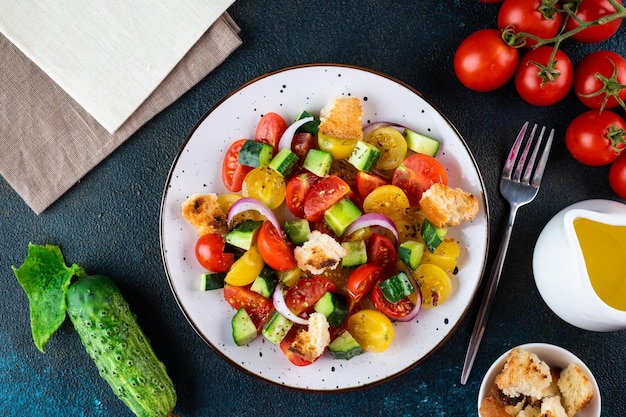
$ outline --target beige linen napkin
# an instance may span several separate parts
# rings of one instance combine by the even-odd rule
[[[0,148],[0,173],[25,201],[35,213],[40,214],[89,171],[113,151],[140,127],[202,79],[232,53],[241,43],[238,33],[240,29],[225,12],[203,35],[152,93],[114,133],[110,133],[66,92],[4,36],[0,35]]]

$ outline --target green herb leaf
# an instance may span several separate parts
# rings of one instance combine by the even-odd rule
[[[31,326],[32,333],[35,345],[42,353],[49,339],[64,321],[66,314],[66,296],[72,277],[87,275],[83,268],[75,264],[70,267],[66,266],[63,256],[59,247],[54,245],[37,245],[29,243],[27,256],[21,267],[17,268],[12,266],[14,273],[29,299]]]

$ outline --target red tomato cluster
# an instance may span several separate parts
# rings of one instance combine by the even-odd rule
[[[562,41],[569,39],[575,42],[596,43],[612,37],[618,30],[626,11],[622,8],[618,10],[607,0],[478,0],[485,3],[501,3],[497,17],[497,28],[481,29],[469,35],[459,46],[454,57],[454,70],[459,81],[468,88],[480,92],[494,91],[512,80],[521,99],[535,106],[550,106],[564,99],[572,89],[577,97],[589,110],[576,117],[566,129],[566,148],[576,160],[589,166],[611,165],[608,181],[617,195],[626,200],[626,152],[621,152],[626,146],[626,122],[622,116],[611,110],[620,106],[626,109],[626,59],[613,51],[601,50],[590,53],[574,66],[569,57],[559,47]],[[578,20],[590,25],[581,30]],[[599,19],[609,19],[604,23],[591,24]]]

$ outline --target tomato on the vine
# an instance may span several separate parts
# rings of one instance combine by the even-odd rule
[[[221,174],[223,184],[228,191],[233,192],[239,192],[242,188],[243,181],[247,173],[251,171],[254,168],[240,164],[238,160],[240,151],[247,139],[241,139],[232,143],[227,150],[223,160]]]
[[[492,91],[504,85],[514,74],[519,58],[518,50],[505,42],[502,38],[502,32],[495,29],[482,29],[471,34],[462,41],[455,53],[453,65],[456,76],[463,85],[475,91],[482,92]]]
[[[586,28],[572,35],[571,39],[581,42],[588,43],[594,43],[603,41],[614,35],[618,30],[621,24],[622,18]],[[616,12],[616,10],[608,0],[585,0],[579,2],[574,14],[583,22],[592,22]],[[579,23],[574,18],[569,18],[566,23],[565,28],[566,33],[579,27]],[[615,0],[619,3],[622,4],[622,0]]]
[[[539,48],[528,51],[520,60],[514,79],[516,89],[519,95],[527,102],[536,106],[547,106],[555,104],[565,98],[570,90],[573,82],[573,66],[568,56],[560,49],[556,50],[553,61],[551,61],[553,46],[540,46]]]
[[[611,165],[609,172],[609,183],[614,192],[622,199],[626,199],[626,152],[617,158]]]
[[[271,145],[274,149],[276,151],[279,142],[283,134],[288,126],[282,117],[275,113],[271,112],[262,116],[262,117],[257,125],[255,135],[255,140],[264,143]]]
[[[562,13],[558,12],[556,6],[556,0],[554,0],[555,5],[547,5],[544,0],[505,0],[499,10],[497,18],[497,25],[500,31],[512,26],[516,33],[523,32],[530,34],[542,39],[548,39],[557,35],[563,24],[563,17]],[[524,47],[532,47],[537,43],[533,38],[526,37]]]
[[[201,236],[196,242],[195,251],[196,257],[201,266],[212,272],[219,273],[228,271],[234,262],[234,253],[224,253],[225,246],[225,242],[221,234],[213,233],[209,233]]]
[[[272,224],[271,222],[265,221],[259,229],[257,237],[257,247],[265,263],[273,269],[277,271],[287,271],[295,268],[297,264],[293,254],[293,249],[289,243],[285,240]]]
[[[601,50],[590,53],[581,60],[575,68],[573,86],[574,91],[579,100],[586,106],[592,109],[610,109],[624,103],[626,99],[626,59],[620,55],[614,52],[606,50]]]
[[[590,166],[599,166],[608,164],[614,161],[626,146],[626,122],[622,117],[611,111],[605,111],[589,110],[575,118],[568,127],[565,134],[565,143],[570,153],[577,161]]]

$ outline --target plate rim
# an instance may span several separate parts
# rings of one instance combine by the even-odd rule
[[[294,391],[312,393],[351,392],[358,391],[380,385],[396,378],[410,371],[422,363],[445,344],[458,329],[474,302],[476,295],[482,284],[486,268],[490,247],[490,209],[484,180],[474,155],[469,146],[454,124],[450,120],[434,103],[425,97],[418,90],[406,83],[394,77],[374,69],[349,64],[320,62],[301,64],[283,67],[254,77],[230,91],[212,105],[193,125],[178,148],[175,156],[170,165],[163,189],[159,211],[159,243],[162,263],[169,287],[176,302],[187,322],[195,332],[211,350],[236,369],[245,374],[271,385]],[[471,294],[470,300],[461,313],[458,320],[441,340],[426,354],[401,370],[374,381],[368,382],[357,386],[339,387],[324,389],[293,386],[266,378],[249,370],[232,359],[213,345],[210,340],[201,333],[188,311],[182,303],[173,284],[173,277],[170,275],[163,238],[164,219],[167,199],[172,177],[185,148],[202,123],[220,106],[231,97],[237,94],[247,87],[259,81],[281,73],[312,67],[324,67],[343,68],[365,72],[391,81],[407,89],[431,106],[443,120],[454,132],[466,151],[476,172],[478,181],[482,190],[481,200],[484,210],[486,228],[485,233],[486,238],[485,245],[487,249],[483,255],[482,264],[478,281]]]

